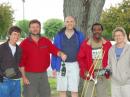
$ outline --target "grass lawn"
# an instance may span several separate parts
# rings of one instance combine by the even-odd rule
[[[56,87],[56,78],[49,78],[49,81],[51,89],[51,93],[52,97],[58,97],[58,93]]]

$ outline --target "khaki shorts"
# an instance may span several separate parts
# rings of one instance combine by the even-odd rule
[[[50,89],[49,82],[48,81],[48,77],[46,72],[40,73],[34,73],[26,72],[26,76],[30,82],[30,85],[24,85],[23,88],[23,97],[51,97],[50,92],[51,94]]]
[[[79,66],[78,62],[65,62],[66,70],[66,75],[65,76],[61,76],[61,72],[57,72],[57,90],[60,91],[65,91],[78,92],[79,78],[80,78],[79,73]]]

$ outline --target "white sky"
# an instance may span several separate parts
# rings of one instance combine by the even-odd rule
[[[52,18],[56,18],[63,19],[63,0],[25,0],[25,6],[24,4],[25,8],[25,19],[31,20],[32,19],[37,19],[41,21],[41,23],[45,22],[48,19]],[[23,19],[23,5],[22,0],[0,0],[0,3],[7,2],[9,2],[14,10],[14,14],[15,20],[19,20]],[[105,8],[103,9],[108,8],[112,5],[115,6],[123,0],[106,0],[104,7]]]

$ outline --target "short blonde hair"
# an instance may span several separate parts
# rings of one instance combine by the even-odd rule
[[[122,27],[117,27],[113,30],[112,35],[113,39],[114,37],[116,32],[121,31],[119,32],[123,32],[122,33],[126,38],[126,32],[124,28]]]

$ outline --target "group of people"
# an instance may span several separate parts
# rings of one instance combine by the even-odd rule
[[[65,27],[58,32],[54,39],[53,43],[48,39],[40,35],[41,24],[38,20],[34,19],[29,22],[29,36],[21,42],[18,47],[17,42],[20,37],[21,30],[18,26],[13,26],[9,29],[8,34],[8,41],[0,45],[0,97],[21,97],[21,94],[25,97],[51,97],[50,92],[50,86],[48,82],[47,69],[51,63],[53,76],[57,78],[57,91],[59,91],[59,97],[67,97],[66,91],[70,91],[72,97],[78,97],[79,85],[80,77],[84,82],[82,89],[81,97],[109,97],[107,89],[108,89],[108,79],[111,78],[111,91],[112,97],[130,97],[129,93],[130,85],[130,46],[127,42],[125,29],[121,27],[118,27],[113,30],[112,35],[116,43],[113,45],[111,45],[110,41],[106,40],[102,35],[103,30],[103,26],[99,23],[94,23],[91,28],[92,36],[85,38],[85,36],[82,32],[78,31],[75,27],[75,18],[72,16],[67,16],[65,19]],[[23,93],[21,93],[21,86],[20,83],[21,77],[23,84]],[[49,57],[52,53],[51,58]]]

